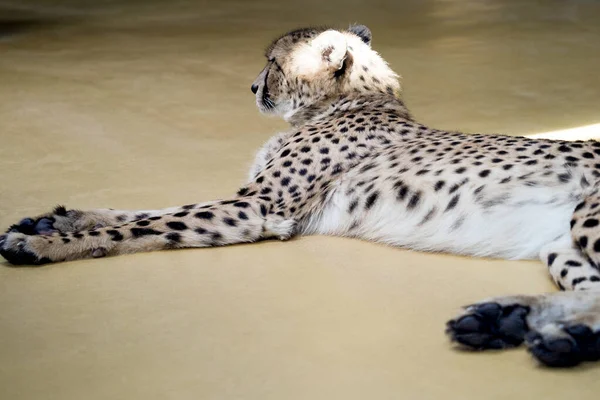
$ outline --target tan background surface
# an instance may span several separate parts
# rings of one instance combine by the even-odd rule
[[[17,1],[0,3],[0,224],[4,227],[24,216],[40,213],[60,202],[72,207],[156,208],[230,196],[243,181],[254,150],[284,123],[258,115],[249,86],[263,64],[262,51],[272,37],[292,28],[312,24],[363,22],[373,29],[374,45],[404,77],[405,99],[417,118],[438,128],[527,134],[599,123],[600,3],[588,1],[347,0],[290,2],[276,1],[112,1]],[[353,240],[312,236],[287,243],[266,243],[215,249],[152,253],[34,268],[0,268],[0,399],[530,399],[597,398],[600,387],[596,365],[558,372],[539,368],[523,350],[478,354],[454,351],[443,335],[444,323],[460,306],[487,296],[555,290],[538,262],[505,262],[416,253]]]

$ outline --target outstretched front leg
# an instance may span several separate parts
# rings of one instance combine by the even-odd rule
[[[33,219],[26,219],[17,225],[13,225],[5,235],[0,236],[0,254],[11,263],[17,265],[37,265],[53,262],[166,249],[194,247],[206,247],[248,242],[272,237],[284,240],[293,235],[296,221],[268,213],[268,205],[265,200],[254,197],[242,198],[169,208],[164,210],[131,212],[110,210],[80,211],[74,210],[68,211],[60,206],[53,213]]]

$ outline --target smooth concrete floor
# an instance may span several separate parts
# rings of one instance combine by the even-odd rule
[[[405,98],[417,119],[439,128],[524,135],[599,123],[600,3],[591,1],[369,0],[283,2],[279,1],[41,1],[0,2],[0,224],[5,227],[24,216],[41,213],[58,203],[83,209],[101,207],[147,209],[229,197],[243,181],[255,149],[286,124],[257,114],[249,85],[263,66],[262,51],[272,37],[302,25],[364,23],[372,27],[375,48],[404,76]],[[349,239],[310,237],[283,243],[273,242],[213,249],[160,252],[28,268],[0,267],[0,399],[532,399],[597,398],[600,387],[598,366],[590,365],[566,371],[542,369],[522,350],[476,353],[455,350],[443,337],[444,324],[460,306],[493,295],[554,291],[543,266],[536,262],[513,262],[417,253]]]

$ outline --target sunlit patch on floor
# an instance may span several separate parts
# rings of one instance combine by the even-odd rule
[[[600,123],[580,127],[562,130],[552,131],[534,134],[525,136],[533,138],[539,138],[554,139],[574,141],[577,140],[586,140],[595,139],[600,140]]]

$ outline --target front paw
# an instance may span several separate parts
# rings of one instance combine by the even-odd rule
[[[54,227],[55,219],[51,217],[43,217],[35,219],[28,217],[23,219],[18,223],[12,226],[8,229],[7,233],[14,233],[12,232],[21,233],[27,235],[48,235],[53,233],[57,231]]]
[[[28,241],[29,241],[31,237],[23,233],[13,231],[3,235],[0,235],[0,254],[10,263],[14,265],[40,265],[52,262],[49,258],[40,256],[30,248]]]
[[[6,233],[11,233],[15,232],[27,235],[48,235],[63,230],[57,225],[62,225],[56,221],[61,221],[69,217],[69,214],[73,214],[73,211],[67,211],[64,206],[56,206],[52,212],[36,217],[31,218],[29,217],[24,218],[16,224],[12,225],[7,231]]]

